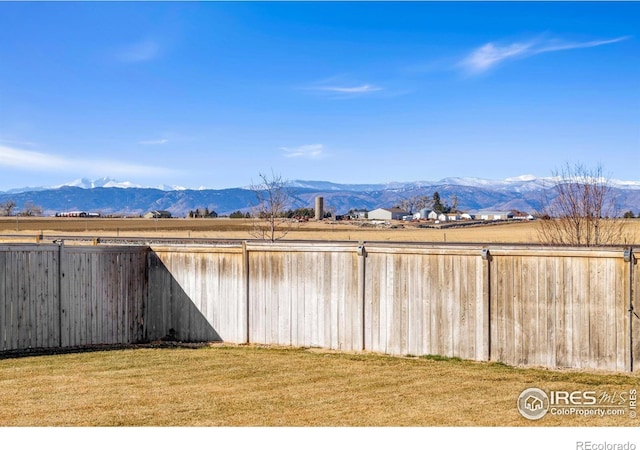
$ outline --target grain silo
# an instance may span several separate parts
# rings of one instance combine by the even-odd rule
[[[322,220],[324,216],[323,201],[323,197],[316,197],[315,202],[315,219],[318,220]]]

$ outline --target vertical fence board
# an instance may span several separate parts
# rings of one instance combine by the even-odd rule
[[[11,255],[11,285],[9,309],[10,325],[12,329],[9,348],[12,349],[16,349],[20,348],[19,337],[20,328],[19,323],[20,293],[20,289],[21,285],[20,280],[20,267],[19,267],[21,252],[16,252]]]
[[[640,260],[640,248],[634,248],[633,258],[628,264],[630,273],[627,278],[629,285],[631,291],[627,300],[627,306],[631,311],[627,312],[628,317],[628,325],[630,328],[630,335],[631,341],[629,350],[632,363],[632,368],[634,372],[640,372]],[[628,339],[626,336],[622,339]]]
[[[0,350],[7,350],[7,346],[6,342],[8,330],[6,309],[9,299],[8,294],[7,277],[8,279],[7,268],[7,263],[8,251],[0,251]]]

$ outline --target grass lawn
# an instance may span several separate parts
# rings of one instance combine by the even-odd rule
[[[313,349],[268,348],[254,346],[207,345],[195,348],[142,348],[0,359],[0,425],[5,426],[300,426],[577,426],[639,426],[640,420],[626,414],[622,417],[546,416],[536,422],[522,418],[516,407],[518,396],[525,388],[536,387],[546,390],[588,391],[619,393],[640,388],[640,377],[636,375],[514,368],[499,364],[436,358],[402,358],[371,354],[338,353]]]

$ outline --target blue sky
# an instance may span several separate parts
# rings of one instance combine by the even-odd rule
[[[547,176],[567,162],[601,163],[613,179],[640,181],[640,3],[634,2],[196,2],[0,2],[0,190],[28,186],[56,185],[78,178],[109,177],[148,186],[163,184],[215,188],[243,186],[258,180],[259,173],[277,173],[288,179],[324,180],[345,183],[433,180],[454,176],[499,179],[527,174]]]

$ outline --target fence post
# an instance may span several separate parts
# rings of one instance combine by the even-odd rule
[[[58,305],[58,346],[61,347],[63,346],[62,337],[62,325],[63,305],[62,296],[63,288],[62,290],[63,271],[63,267],[62,260],[63,256],[64,240],[56,241],[58,244]]]
[[[366,249],[363,242],[360,242],[357,248],[358,262],[358,294],[362,309],[361,320],[362,331],[361,336],[362,341],[361,350],[366,350],[366,294]]]
[[[635,257],[632,248],[630,247],[624,250],[624,261],[628,263],[629,270],[628,279],[628,305],[629,338],[629,371],[634,372],[634,359],[633,336],[633,321],[634,315],[638,315],[634,312],[633,299],[633,268],[635,261]]]
[[[483,300],[483,311],[485,319],[484,319],[483,324],[484,332],[486,336],[486,346],[485,355],[487,361],[491,361],[492,341],[491,336],[492,331],[491,326],[491,263],[492,256],[488,248],[483,248],[481,255],[483,262],[483,290],[482,294]]]
[[[245,337],[245,343],[248,344],[250,343],[250,294],[249,265],[249,259],[248,255],[247,242],[243,240],[242,244],[243,264],[243,285],[245,305],[245,324],[246,328]]]

